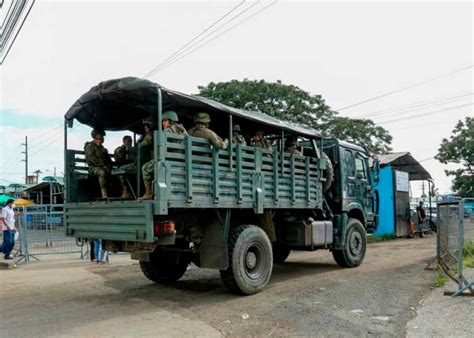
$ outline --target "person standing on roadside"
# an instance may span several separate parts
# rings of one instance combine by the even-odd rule
[[[14,246],[16,229],[15,226],[14,209],[15,207],[13,199],[8,199],[6,205],[2,210],[1,220],[3,232],[3,242],[0,247],[0,251],[4,254],[4,259],[9,260],[14,259],[10,255],[12,250]]]
[[[418,225],[418,230],[420,231],[420,235],[421,237],[425,237],[425,234],[424,236],[422,225],[426,218],[426,213],[423,207],[423,202],[421,201],[420,200],[419,205],[416,209]]]

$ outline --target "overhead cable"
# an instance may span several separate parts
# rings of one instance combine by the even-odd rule
[[[401,92],[410,89],[435,81],[446,76],[452,75],[463,71],[468,70],[474,67],[474,65],[469,65],[469,66],[461,68],[445,74],[423,81],[395,90],[361,101],[355,103],[335,110],[337,111],[341,111],[347,109],[364,104],[365,103],[369,102]]]

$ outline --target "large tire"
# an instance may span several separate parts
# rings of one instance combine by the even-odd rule
[[[288,257],[290,253],[291,250],[286,246],[282,244],[275,242],[274,242],[272,246],[273,256],[273,263],[276,264],[280,264],[284,262]]]
[[[332,250],[333,256],[337,264],[342,267],[348,267],[350,268],[359,266],[362,262],[365,256],[367,244],[366,233],[365,229],[361,222],[357,219],[349,218],[347,225],[345,241],[344,245],[344,249],[340,250]]]
[[[271,242],[265,232],[259,227],[252,225],[240,225],[231,230],[229,238],[229,267],[225,270],[220,271],[221,277],[226,287],[235,293],[243,295],[251,295],[260,292],[266,285],[270,279],[273,265],[272,248]]]
[[[171,262],[167,260],[164,256],[150,255],[150,262],[140,261],[140,267],[145,276],[150,280],[154,282],[159,284],[163,284],[172,283],[178,280],[183,276],[187,269],[189,262],[185,260],[181,260],[177,263]]]

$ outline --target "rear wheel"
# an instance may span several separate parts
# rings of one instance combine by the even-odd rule
[[[267,284],[271,275],[273,262],[271,242],[265,232],[259,227],[252,225],[241,225],[232,229],[229,238],[229,267],[225,270],[220,271],[222,279],[227,288],[238,294],[249,295],[260,292]]]
[[[291,250],[286,246],[280,243],[274,242],[272,246],[273,252],[273,263],[276,264],[280,264],[284,262],[288,257],[290,253]]]
[[[140,261],[140,267],[145,276],[150,280],[157,283],[162,284],[170,283],[174,282],[178,280],[183,276],[186,271],[189,264],[188,260],[181,259],[177,261],[175,259],[162,255],[151,254],[149,262],[144,261]]]
[[[349,218],[347,225],[345,241],[344,245],[344,249],[340,250],[332,250],[333,256],[337,264],[342,267],[355,267],[359,266],[362,262],[364,258],[366,250],[367,243],[366,234],[365,228],[359,220],[353,218]]]

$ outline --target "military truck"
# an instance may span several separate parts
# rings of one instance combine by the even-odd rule
[[[67,235],[79,238],[102,239],[105,249],[115,252],[130,252],[132,259],[138,260],[145,277],[156,283],[175,282],[184,275],[191,262],[199,267],[219,269],[224,284],[235,293],[249,295],[261,291],[269,281],[273,265],[284,262],[291,250],[330,250],[340,267],[357,267],[362,263],[366,250],[366,231],[376,225],[367,153],[363,148],[335,139],[323,139],[317,130],[297,124],[279,120],[263,113],[236,109],[202,97],[187,95],[140,78],[122,78],[99,83],[77,100],[65,115],[65,153],[66,197],[64,219]],[[136,199],[100,198],[97,178],[88,176],[83,149],[68,149],[68,134],[76,121],[96,129],[142,133],[142,119],[155,120],[153,156],[154,160],[154,200],[140,201]],[[227,149],[216,149],[207,139],[173,134],[163,131],[161,123],[163,111],[175,111],[186,128],[191,128],[195,113],[206,112],[211,116],[210,129],[230,141]],[[263,131],[272,145],[271,149],[232,143],[232,129],[237,123],[248,141],[258,131]],[[139,196],[143,188],[140,169],[126,175],[135,196]],[[285,140],[296,137],[301,155],[285,152]],[[138,146],[136,159],[138,169],[148,160]],[[116,168],[111,173],[112,177],[124,173]],[[109,196],[115,195],[111,184]]]

